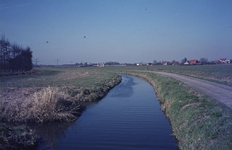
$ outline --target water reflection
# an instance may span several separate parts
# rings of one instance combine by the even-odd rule
[[[73,126],[74,122],[48,122],[50,123],[38,124],[30,124],[29,127],[36,132],[38,136],[42,138],[44,143],[42,144],[44,148],[45,147],[52,147],[57,146],[58,142],[61,139],[66,139],[65,132],[68,128],[72,128],[72,124]]]
[[[136,85],[136,83],[135,83],[133,78],[131,76],[121,75],[120,75],[123,79],[121,83],[117,86],[114,88],[114,92],[113,93],[109,93],[109,96],[112,97],[131,97],[133,94],[133,85]]]
[[[19,149],[38,149],[39,143],[43,142],[42,141],[40,137],[36,134],[35,130],[34,130],[27,125],[29,124],[17,123],[8,123],[0,122],[0,149],[12,149],[10,150]]]
[[[28,123],[30,124],[22,123],[0,123],[0,131],[1,129],[0,138],[0,147],[4,149],[34,149],[38,149],[39,144],[41,149],[46,149],[50,147],[53,147],[57,145],[59,140],[65,138],[65,132],[68,128],[72,128],[73,123],[75,122],[52,122],[50,123]],[[43,146],[42,148],[41,146],[42,144]]]

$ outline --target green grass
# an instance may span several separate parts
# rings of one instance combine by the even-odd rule
[[[83,102],[93,102],[102,99],[108,92],[112,88],[121,81],[121,77],[113,72],[109,72],[98,68],[39,68],[33,70],[34,74],[1,77],[0,88],[1,91],[0,96],[0,147],[7,149],[17,149],[20,144],[29,148],[37,144],[40,139],[35,133],[36,132],[25,124],[24,129],[19,123],[24,122],[22,123],[34,122],[38,123],[55,122],[72,122],[78,118],[86,104]],[[17,123],[15,125],[11,122]]]
[[[82,101],[96,101],[104,97],[107,93],[107,92],[121,81],[121,77],[115,73],[109,72],[95,68],[42,68],[34,70],[35,74],[29,75],[10,76],[1,78],[1,84],[0,117],[1,120],[15,122],[34,122],[63,121],[72,121],[78,118],[81,111],[81,107],[79,103]]]
[[[117,67],[110,67],[106,69],[106,70],[117,71],[139,70],[145,70],[156,71],[167,72],[185,75],[206,80],[223,84],[227,85],[232,86],[232,64],[228,64],[230,65],[202,65],[182,66],[174,66],[170,65],[166,66],[162,65],[148,66],[137,66]]]
[[[151,73],[146,73],[134,72],[130,70],[147,70],[146,66],[139,67],[135,66],[131,67],[116,67],[94,68],[46,68],[34,69],[37,73],[32,75],[28,75],[5,77],[1,77],[1,87],[4,88],[28,89],[39,88],[38,95],[43,89],[50,88],[57,88],[62,91],[57,93],[62,95],[63,92],[68,95],[67,100],[91,101],[102,98],[114,85],[120,82],[116,72],[134,75],[147,79],[154,87],[163,110],[170,121],[174,134],[178,140],[179,148],[188,150],[195,149],[216,149],[232,149],[232,112],[230,108],[203,94],[186,85],[181,82],[171,78]],[[226,82],[229,86],[231,82],[231,65],[216,65],[214,66],[149,66],[148,69],[151,70],[171,72],[194,76],[217,82]],[[224,81],[225,77],[228,77],[228,81]],[[0,123],[0,128],[4,128],[1,125]],[[0,135],[0,141],[2,136]]]
[[[115,73],[109,73],[105,71],[102,71],[96,68],[41,68],[37,69],[33,69],[36,73],[35,74],[14,76],[1,77],[0,87],[16,87],[20,88],[37,87],[49,87],[47,86],[54,87],[71,86],[80,87],[91,88],[95,86],[96,84],[104,82],[110,80],[115,77]]]
[[[232,65],[195,65],[193,66],[149,66],[148,69],[150,70],[167,72],[181,74],[185,75],[199,78],[204,79],[211,81],[220,83],[232,86]]]
[[[174,134],[178,140],[178,145],[180,149],[191,150],[191,149],[214,150],[222,149],[224,150],[228,150],[232,149],[232,110],[226,106],[215,100],[205,95],[186,85],[181,82],[171,78],[151,73],[141,73],[128,71],[124,71],[120,73],[123,73],[138,76],[144,78],[150,82],[154,87],[158,97],[159,102],[161,103],[162,109],[170,121]]]

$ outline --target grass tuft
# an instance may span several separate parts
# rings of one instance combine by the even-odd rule
[[[72,121],[76,119],[80,114],[78,113],[81,108],[80,104],[77,102],[71,99],[68,95],[61,91],[56,87],[48,87],[41,89],[41,90],[30,95],[24,99],[16,100],[18,101],[10,100],[2,100],[1,110],[0,119],[5,121],[12,122],[37,122],[58,121]]]

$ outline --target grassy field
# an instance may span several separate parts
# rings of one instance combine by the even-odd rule
[[[1,82],[0,86],[1,88],[0,119],[5,121],[22,122],[43,122],[59,120],[60,121],[71,121],[75,119],[80,115],[77,114],[81,108],[80,101],[93,101],[98,100],[105,96],[109,90],[121,81],[121,78],[117,74],[108,72],[95,68],[39,68],[34,70],[35,74],[26,75],[14,76],[1,77]]]
[[[7,149],[19,149],[17,148],[26,146],[32,148],[37,144],[40,138],[37,135],[33,129],[22,123],[34,122],[41,123],[56,121],[71,122],[77,119],[81,114],[87,102],[94,102],[99,100],[105,96],[111,88],[120,83],[121,77],[117,74],[96,68],[37,68],[33,70],[34,74],[29,74],[13,76],[2,76],[0,84],[0,137],[0,147],[4,147]]]
[[[9,121],[21,121],[26,122],[31,121],[42,122],[58,120],[63,121],[71,121],[77,119],[78,114],[74,114],[81,108],[81,101],[94,101],[100,99],[107,94],[108,91],[122,80],[116,73],[123,73],[138,76],[146,79],[152,84],[156,92],[163,111],[169,119],[174,133],[179,142],[179,148],[188,150],[191,149],[232,149],[232,110],[213,99],[174,79],[160,75],[149,73],[144,73],[134,72],[130,70],[151,70],[171,72],[193,76],[230,85],[232,73],[231,69],[232,65],[216,65],[214,66],[148,66],[119,67],[91,68],[40,68],[33,70],[37,73],[29,75],[2,77],[0,82],[1,92],[0,115],[2,120]],[[0,142],[6,140],[10,140],[12,136],[16,139],[23,139],[27,140],[26,136],[31,137],[31,143],[36,143],[36,134],[25,126],[9,126],[4,123],[0,124]],[[29,131],[25,134],[20,134],[25,131]],[[19,128],[23,132],[18,132]],[[8,132],[14,130],[17,132]]]
[[[149,70],[167,72],[181,74],[194,77],[211,81],[227,85],[232,86],[232,64],[227,64],[229,65],[201,65],[183,66],[171,66],[173,65],[166,66],[162,65],[148,66],[141,66],[127,67],[127,69],[136,70]],[[126,69],[122,67],[120,70],[124,70]]]
[[[106,81],[110,80],[115,77],[115,74],[106,72],[107,71],[102,71],[96,68],[86,68],[82,67],[84,68],[37,68],[33,70],[37,73],[33,74],[16,76],[11,76],[1,77],[0,87],[16,87],[20,88],[37,87],[56,87],[71,86],[87,88],[92,88],[99,83],[108,82]]]

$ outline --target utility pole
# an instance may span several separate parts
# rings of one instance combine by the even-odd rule
[[[38,58],[35,58],[34,63],[35,61],[35,66],[39,65],[38,64],[39,60]]]
[[[59,61],[58,57],[56,61],[57,61],[57,67],[59,62]]]
[[[36,57],[35,63],[36,61],[36,65],[37,67],[37,62],[39,62],[39,61]]]

